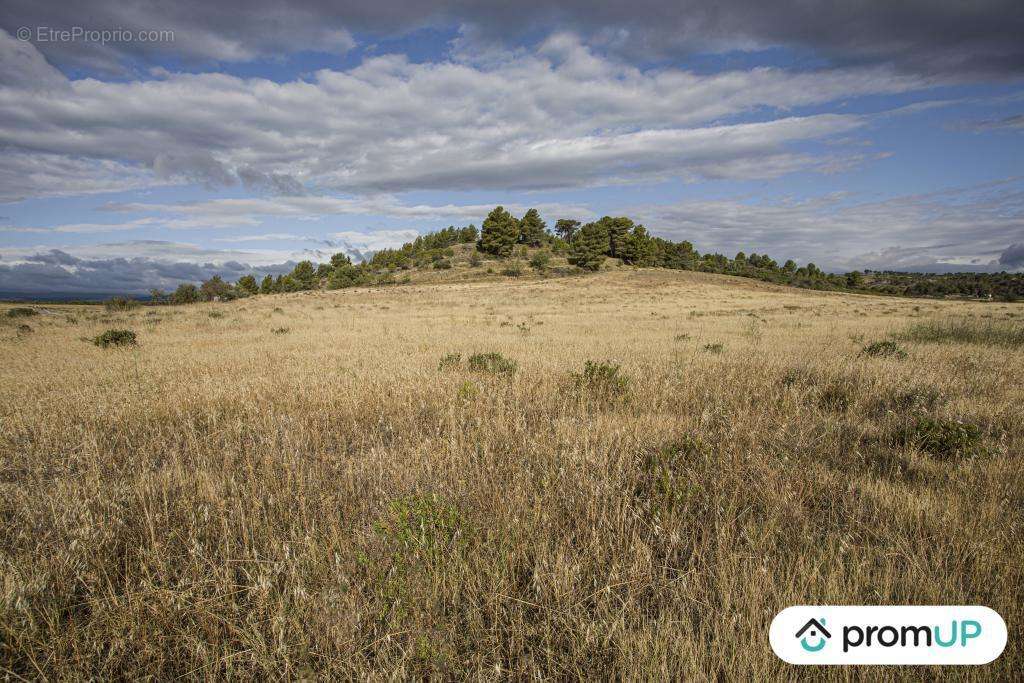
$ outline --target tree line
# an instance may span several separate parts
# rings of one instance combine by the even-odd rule
[[[183,284],[168,295],[153,289],[152,297],[155,301],[177,304],[230,299],[253,295],[395,283],[394,272],[418,268],[450,269],[455,244],[475,244],[469,265],[480,265],[482,255],[501,260],[510,259],[517,249],[534,249],[531,265],[543,270],[551,255],[565,256],[568,263],[583,271],[598,271],[608,258],[628,265],[698,271],[742,276],[785,285],[824,290],[843,290],[913,296],[957,296],[1014,300],[1024,297],[1024,274],[978,273],[933,274],[854,271],[843,274],[826,273],[813,263],[799,265],[790,258],[781,263],[764,254],[739,252],[731,258],[719,253],[699,253],[688,240],[676,242],[651,235],[644,226],[627,217],[606,217],[586,223],[570,218],[558,219],[551,231],[534,208],[518,218],[500,205],[488,213],[479,230],[473,225],[446,228],[420,236],[399,248],[378,250],[368,259],[356,264],[344,253],[335,253],[327,263],[316,264],[307,260],[296,264],[290,273],[258,279],[255,275],[245,275],[233,284],[215,276],[199,285]],[[507,274],[519,274],[517,265],[506,269]]]

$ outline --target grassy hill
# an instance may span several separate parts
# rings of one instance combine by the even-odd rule
[[[587,276],[556,277],[563,263],[553,259],[544,278],[526,266],[521,277],[503,276],[504,261],[471,266],[458,246],[449,268],[410,271],[408,286],[320,290],[212,303],[124,310],[53,305],[37,315],[0,316],[0,554],[5,572],[0,601],[0,664],[21,677],[333,677],[774,679],[799,675],[768,650],[767,625],[781,608],[796,604],[983,604],[996,609],[1010,626],[1008,650],[978,675],[1007,680],[1024,667],[1020,626],[1024,617],[1024,489],[1019,458],[1024,440],[1024,305],[904,299],[793,289],[725,275],[613,267]],[[135,331],[137,345],[103,347],[91,342],[109,328]]]

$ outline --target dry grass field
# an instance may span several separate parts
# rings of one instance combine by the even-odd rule
[[[877,677],[1009,679],[1021,675],[1024,586],[1024,495],[1020,457],[1024,439],[1023,306],[827,294],[682,271],[624,270],[590,276],[410,285],[250,298],[233,302],[106,312],[102,307],[54,306],[24,320],[4,317],[0,340],[0,677],[19,678],[596,678],[748,679]],[[767,627],[777,611],[792,604],[981,604],[998,610],[1009,626],[1009,644],[1001,659],[982,668],[798,670],[777,660],[768,646]],[[138,346],[104,349],[89,340],[110,327],[136,330]],[[895,339],[871,356],[866,345]]]

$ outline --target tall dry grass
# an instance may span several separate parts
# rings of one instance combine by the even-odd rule
[[[635,271],[568,279],[418,286],[266,297],[224,304],[122,311],[57,306],[31,319],[31,333],[0,327],[0,668],[10,678],[253,678],[346,677],[775,679],[807,674],[777,660],[768,647],[767,628],[776,611],[793,604],[984,604],[1000,612],[1011,629],[1008,648],[996,663],[970,670],[871,669],[872,676],[1010,678],[1019,674],[1024,564],[1021,460],[1024,351],[952,340],[944,345],[900,341],[907,358],[866,356],[863,347],[922,322],[957,315],[1015,323],[1023,311],[1012,305],[907,301],[779,289],[743,280],[685,273]],[[943,454],[916,433],[928,424],[972,426],[969,446]],[[112,326],[137,331],[138,347],[104,350],[87,341]],[[494,352],[516,363],[512,372],[468,363],[471,355]],[[594,384],[604,375],[626,379],[624,390]],[[849,669],[813,671],[821,678],[850,678]]]

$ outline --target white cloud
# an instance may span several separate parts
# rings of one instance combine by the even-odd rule
[[[858,269],[931,269],[980,264],[999,270],[998,257],[1011,243],[1024,241],[1024,180],[1013,178],[986,184],[870,201],[839,193],[802,201],[757,202],[736,200],[690,201],[669,205],[636,207],[628,212],[647,224],[654,233],[677,240],[688,239],[701,251],[719,251],[730,256],[740,250],[764,252],[776,258],[792,258],[839,270]]]
[[[466,62],[412,63],[397,54],[374,57],[346,71],[319,70],[310,80],[283,83],[212,73],[163,73],[158,80],[118,82],[65,79],[23,43],[16,46],[26,76],[0,86],[0,144],[12,151],[0,158],[1,200],[119,190],[163,182],[199,182],[213,186],[243,183],[258,190],[294,194],[310,189],[366,194],[424,189],[524,189],[570,187],[666,178],[762,178],[840,163],[834,154],[826,160],[792,150],[792,144],[848,132],[864,122],[854,115],[788,115],[793,109],[868,94],[903,92],[928,88],[934,81],[875,66],[799,73],[769,67],[704,75],[673,68],[642,70],[591,51],[570,34],[549,37],[537,53],[480,64]],[[0,31],[0,55],[9,53],[16,39]],[[735,123],[731,117],[756,115],[760,122]]]

